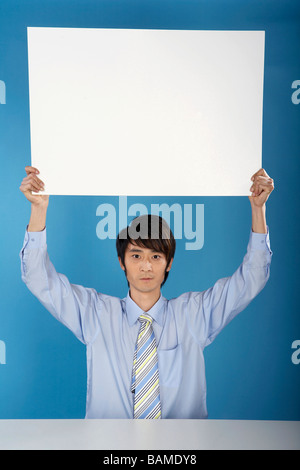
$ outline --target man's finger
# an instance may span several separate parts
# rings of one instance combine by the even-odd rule
[[[35,175],[31,174],[33,175],[30,175],[31,179],[35,181],[39,186],[43,187],[44,185],[43,181]]]
[[[272,178],[263,176],[256,176],[254,177],[253,178],[253,183],[250,189],[250,191],[252,191],[256,192],[258,185],[264,185],[271,186],[273,191],[274,187],[274,182]]]
[[[272,178],[263,176],[255,176],[253,179],[253,184],[266,184],[270,183],[273,184],[274,182]]]
[[[273,183],[271,182],[265,182],[267,183],[254,184],[251,186],[250,191],[255,194],[260,194],[261,192],[265,192],[270,193],[273,191],[274,187]]]
[[[263,168],[262,168],[256,172],[251,178],[252,181],[254,181],[255,177],[260,176],[269,177],[269,176]]]
[[[31,173],[34,173],[39,174],[39,170],[36,168],[31,166],[27,166],[26,165],[25,170],[27,174],[27,175]]]
[[[30,174],[23,179],[24,184],[25,183],[33,181],[39,185],[42,189],[44,186],[44,185],[43,181],[39,179],[36,175],[30,173]]]
[[[38,192],[40,191],[40,188],[32,183],[29,183],[25,184],[21,184],[20,189],[23,193],[24,193],[31,191]]]

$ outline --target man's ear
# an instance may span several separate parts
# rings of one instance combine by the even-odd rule
[[[169,272],[171,268],[173,261],[174,257],[173,259],[172,257],[166,270],[168,272]]]
[[[119,262],[122,270],[125,271],[125,267],[122,262],[120,257],[118,257]]]

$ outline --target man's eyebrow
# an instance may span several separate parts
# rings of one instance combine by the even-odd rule
[[[132,248],[127,250],[130,252],[143,252],[143,250],[138,248]],[[163,253],[159,251],[154,249],[151,249],[151,252],[156,253]]]

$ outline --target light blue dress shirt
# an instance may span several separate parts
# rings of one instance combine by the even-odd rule
[[[102,294],[93,289],[71,284],[65,275],[57,273],[48,256],[46,241],[46,229],[41,232],[26,232],[23,248],[20,253],[22,279],[30,290],[53,316],[66,326],[86,345],[87,355],[87,381],[86,418],[119,418],[129,419],[133,418],[133,396],[130,390],[134,350],[139,328],[138,316],[144,312],[131,298],[129,294],[123,299]],[[263,288],[268,280],[272,254],[268,235],[251,232],[246,254],[241,265],[231,277],[218,280],[211,289],[201,292],[187,292],[176,298],[168,300],[162,296],[147,313],[153,317],[153,327],[157,343],[162,413],[162,418],[186,419],[190,418],[199,419],[207,417],[206,397],[206,383],[203,350],[232,319],[247,306],[250,302]]]

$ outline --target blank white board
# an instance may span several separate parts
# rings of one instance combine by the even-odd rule
[[[250,178],[262,165],[262,132],[264,53],[264,31],[218,31],[60,28],[29,27],[28,36],[31,147],[32,165],[38,168],[45,183],[45,193],[57,195],[75,195],[200,196],[249,195]]]

